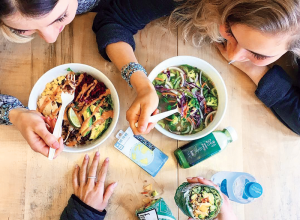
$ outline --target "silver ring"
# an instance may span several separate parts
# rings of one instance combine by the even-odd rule
[[[86,178],[92,179],[96,179],[96,176],[90,176]]]
[[[230,60],[228,64],[230,65],[236,61],[234,60]]]

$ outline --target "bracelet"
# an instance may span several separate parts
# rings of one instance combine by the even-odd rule
[[[126,80],[126,81],[129,85],[131,88],[132,86],[130,82],[131,75],[135,72],[140,71],[144,72],[146,75],[147,77],[147,73],[143,66],[138,63],[131,62],[122,67],[121,72],[122,78]]]

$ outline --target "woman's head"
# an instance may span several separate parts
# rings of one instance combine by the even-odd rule
[[[256,65],[267,65],[275,61],[288,51],[291,51],[300,57],[300,4],[299,0],[200,0],[188,0],[186,3],[176,9],[171,16],[171,21],[175,21],[176,24],[183,26],[183,34],[186,39],[191,37],[194,44],[199,46],[203,41],[218,42],[222,42],[227,41],[227,48],[229,59],[240,61],[250,61]]]
[[[0,7],[0,17],[1,21],[0,28],[4,36],[11,41],[21,43],[30,41],[34,33],[39,34],[46,42],[51,43],[55,42],[60,32],[63,30],[64,26],[70,23],[74,19],[78,5],[77,0],[29,0],[25,1],[21,0],[2,0]]]

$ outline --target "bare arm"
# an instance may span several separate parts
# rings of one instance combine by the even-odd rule
[[[143,71],[138,71],[133,73],[130,79],[130,81],[137,94],[137,96],[133,103],[127,112],[126,117],[129,122],[132,129],[135,134],[139,134],[148,133],[153,128],[155,124],[151,123],[148,124],[149,117],[156,109],[158,105],[158,98],[154,87],[147,77]],[[108,56],[120,71],[123,66],[131,62],[138,62],[134,54],[133,49],[128,43],[122,42],[119,42],[110,44],[106,47],[106,52]],[[139,125],[138,128],[134,126],[137,121]]]

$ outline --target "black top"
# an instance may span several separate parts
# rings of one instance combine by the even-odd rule
[[[76,196],[73,194],[70,199],[69,198],[68,204],[65,208],[60,218],[60,220],[103,220],[106,214],[106,209],[101,212],[89,206],[83,202]]]

